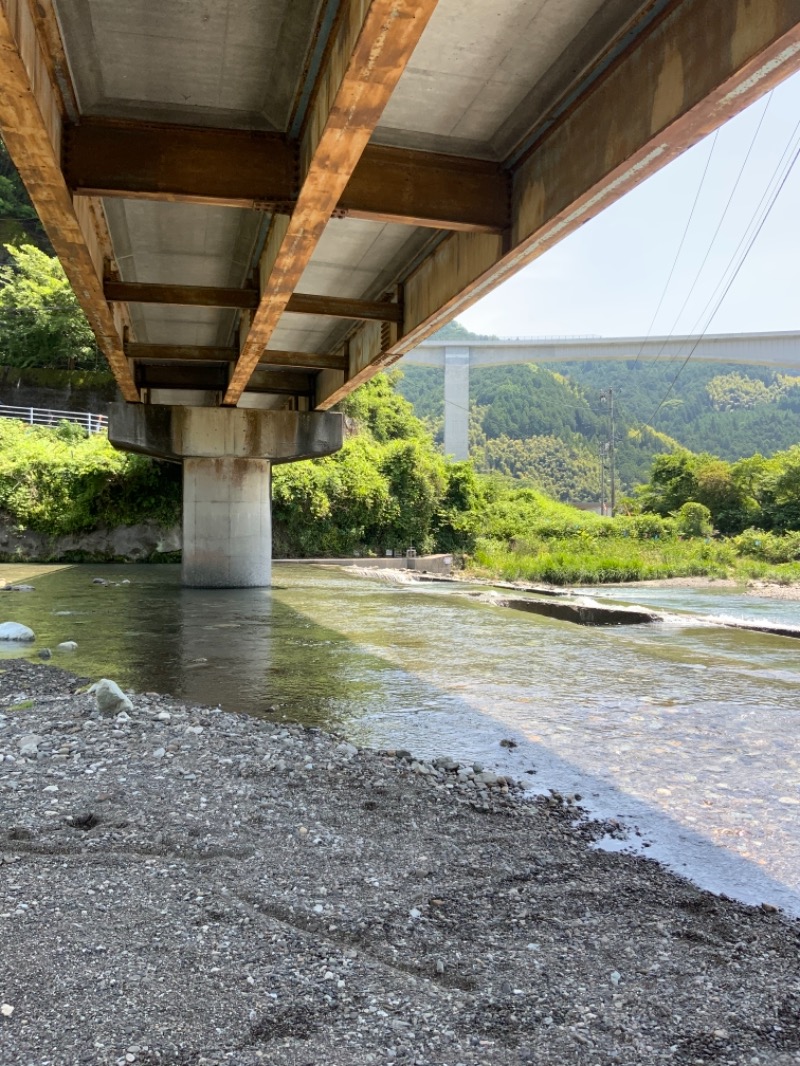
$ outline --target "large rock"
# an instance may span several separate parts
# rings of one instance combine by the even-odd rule
[[[35,734],[25,734],[19,738],[18,744],[19,750],[19,754],[24,757],[31,758],[38,756],[38,746],[43,740],[42,736]]]
[[[122,712],[132,711],[133,706],[130,700],[113,680],[107,679],[103,679],[92,685],[88,691],[95,695],[98,709],[102,715],[112,717]]]
[[[5,622],[0,625],[0,641],[34,642],[35,638],[34,632],[28,627],[16,622]]]

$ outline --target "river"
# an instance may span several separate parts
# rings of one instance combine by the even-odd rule
[[[800,916],[800,644],[790,638],[726,629],[710,623],[716,615],[800,625],[800,604],[760,599],[725,590],[630,588],[594,590],[593,596],[665,609],[668,620],[654,625],[590,629],[505,609],[492,603],[487,589],[466,585],[398,584],[360,578],[334,568],[276,565],[272,590],[193,590],[180,587],[178,566],[66,567],[29,578],[36,591],[4,594],[2,618],[30,625],[38,636],[33,650],[3,645],[0,655],[36,655],[37,648],[75,639],[77,651],[54,654],[53,662],[93,678],[111,677],[130,689],[167,692],[184,700],[341,731],[361,745],[406,748],[423,758],[445,754],[513,774],[537,790],[576,794],[596,817],[617,819],[631,828],[629,840],[600,845],[641,850],[710,888],[752,903],[767,901]],[[4,565],[1,576],[14,582],[23,571]],[[92,584],[98,575],[112,584]]]

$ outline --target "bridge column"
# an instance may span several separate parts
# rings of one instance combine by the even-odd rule
[[[273,411],[251,409],[119,404],[110,405],[109,438],[116,447],[183,464],[183,539],[182,578],[185,585],[200,587],[265,587],[271,584],[271,471],[273,464],[323,456],[340,449],[343,437],[342,416],[334,413]]]
[[[271,526],[271,462],[263,459],[216,458],[190,458],[183,459],[183,509],[182,580],[185,585],[197,587],[257,587],[270,585],[272,549]]]
[[[445,365],[444,452],[459,461],[469,459],[469,382],[470,348],[466,346],[449,346],[445,347]]]

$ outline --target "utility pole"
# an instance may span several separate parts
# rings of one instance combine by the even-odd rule
[[[605,456],[607,444],[600,443],[599,448],[600,470],[600,512],[601,516],[605,516],[606,511],[605,492]]]
[[[609,405],[610,427],[610,437],[608,446],[609,454],[610,504],[610,514],[612,518],[615,513],[615,429],[614,406],[614,389],[610,387],[601,391],[600,396],[603,402],[608,401]]]

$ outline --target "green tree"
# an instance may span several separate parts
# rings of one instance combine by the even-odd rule
[[[6,245],[11,261],[0,269],[0,355],[5,365],[59,369],[94,368],[100,361],[92,331],[58,260],[30,245],[19,247]]]
[[[401,376],[399,371],[379,374],[356,390],[341,403],[340,409],[347,417],[356,421],[360,429],[369,432],[373,439],[381,443],[399,439],[419,439],[427,436],[426,426],[415,414],[413,406],[395,388]]]

